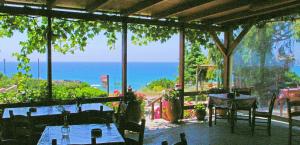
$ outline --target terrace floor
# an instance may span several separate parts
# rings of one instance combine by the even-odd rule
[[[183,122],[179,124],[171,124],[166,121],[162,119],[158,119],[151,121],[152,120],[147,120],[144,140],[144,144],[149,145],[160,145],[162,141],[167,140],[169,144],[173,144],[179,141],[179,135],[181,132],[185,132],[187,139],[189,145],[286,145],[288,142],[288,124],[286,123],[276,121],[272,121],[272,134],[269,138],[265,129],[261,130],[257,129],[256,128],[254,136],[251,135],[251,129],[246,121],[238,121],[235,130],[234,134],[230,133],[229,125],[226,120],[218,120],[217,125],[214,125],[211,127],[208,126],[208,122],[199,122],[195,119],[183,120]],[[298,139],[293,141],[293,144],[300,144],[300,135]],[[300,134],[300,130],[296,129],[296,133]]]

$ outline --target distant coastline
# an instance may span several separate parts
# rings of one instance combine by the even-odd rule
[[[66,80],[86,82],[90,84],[91,86],[98,87],[102,89],[100,80],[100,76],[106,74],[110,75],[110,91],[117,89],[121,89],[122,71],[122,66],[121,62],[53,62],[53,66],[52,70],[53,74],[53,80]],[[178,75],[178,62],[128,62],[128,73],[127,71],[128,79],[128,85],[132,85],[133,89],[138,90],[144,87],[150,82],[161,78],[165,78],[175,80]],[[31,73],[35,79],[39,76],[42,80],[47,78],[47,62],[40,62],[39,70],[40,74],[38,75],[38,67],[37,62],[31,62]],[[17,62],[6,62],[6,75],[11,76],[17,72]],[[294,72],[300,76],[300,66],[295,65],[292,69]],[[3,72],[3,63],[0,63],[0,72]]]

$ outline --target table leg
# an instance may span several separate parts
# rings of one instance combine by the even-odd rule
[[[281,99],[279,100],[280,108],[280,116],[282,116],[283,109],[284,101],[285,100]]]
[[[230,121],[231,119],[230,123],[231,129],[231,133],[234,133],[234,129],[235,119],[235,111],[236,110],[232,109],[229,111],[231,112],[230,115]]]
[[[212,107],[210,105],[209,110],[209,125],[211,128],[212,124]]]

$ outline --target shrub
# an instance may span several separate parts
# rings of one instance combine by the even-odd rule
[[[195,110],[199,111],[203,111],[204,110],[205,111],[206,110],[206,106],[205,105],[200,103],[200,104],[195,105]]]
[[[161,91],[165,89],[169,89],[174,87],[175,85],[175,81],[164,78],[157,80],[155,80],[149,83],[146,87],[147,88],[154,91]]]
[[[16,75],[11,78],[9,78],[5,76],[1,76],[0,81],[0,88],[5,86],[5,88],[14,84],[17,84],[17,89],[8,91],[9,92],[1,93],[0,96],[0,103],[16,103],[21,102],[38,101],[45,100],[47,97],[47,81],[45,80],[39,80],[20,75]],[[59,100],[63,100],[79,98],[92,98],[106,95],[106,92],[90,86],[86,83],[78,82],[70,82],[61,81],[57,82],[53,82],[52,95],[53,99]]]

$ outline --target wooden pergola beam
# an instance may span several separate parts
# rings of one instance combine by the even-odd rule
[[[240,20],[246,20],[251,17],[255,17],[259,16],[260,17],[265,14],[267,15],[271,13],[274,13],[271,15],[275,15],[281,11],[284,11],[285,13],[289,13],[290,10],[295,9],[300,9],[300,1],[292,1],[294,2],[286,3],[285,3],[281,5],[277,5],[273,7],[269,7],[265,9],[263,9],[256,11],[246,11],[238,13],[236,13],[218,18],[214,19],[208,19],[203,21],[203,23],[210,24],[221,24],[230,22]]]
[[[48,17],[47,39],[47,81],[48,95],[48,99],[52,99],[52,21],[51,17]]]
[[[182,107],[184,106],[184,95],[183,97],[184,93],[184,76],[185,68],[184,70],[185,66],[184,64],[185,62],[185,29],[184,27],[180,27],[179,32],[179,84],[181,88],[180,98],[180,102]],[[182,109],[181,116],[182,119],[184,115],[184,109]]]
[[[222,43],[218,37],[215,31],[208,31],[213,40],[216,44],[219,50],[220,50],[223,55],[224,55],[228,54],[225,52],[227,52],[225,47],[223,43],[222,45]]]
[[[89,12],[91,12],[91,13],[96,11],[99,7],[108,1],[109,0],[95,0],[95,1],[86,6],[86,10]]]
[[[223,85],[225,89],[229,90],[230,86],[229,87],[230,82],[229,84],[230,74],[230,54],[229,56],[227,52],[225,56],[224,54],[224,64],[223,81]],[[229,30],[225,31],[224,34],[224,46],[228,53],[229,48],[230,50],[230,45],[233,39],[233,31],[230,27]]]
[[[124,22],[122,24],[122,94],[125,95],[126,95],[127,91],[127,24],[128,23]]]
[[[153,14],[153,17],[157,19],[162,18],[164,18],[186,10],[202,5],[212,1],[214,0],[189,0],[189,1],[184,3],[181,5],[176,5],[176,6],[171,8],[155,14]]]
[[[88,21],[102,21],[119,22],[123,22],[125,18],[127,23],[143,24],[152,25],[164,26],[173,27],[179,27],[184,26],[185,28],[202,30],[206,30],[223,31],[224,29],[223,27],[215,26],[201,25],[203,24],[185,23],[181,22],[166,20],[158,20],[141,18],[127,17],[114,15],[96,14],[90,13],[86,13],[71,11],[65,11],[49,10],[33,8],[26,7],[4,6],[0,6],[0,13],[6,13],[12,15],[24,15],[43,16],[47,17],[49,16],[53,18],[65,18],[80,19]]]
[[[190,21],[200,19],[204,17],[206,17],[214,14],[221,13],[232,10],[232,9],[241,8],[239,7],[249,6],[250,8],[250,4],[248,0],[241,0],[243,1],[239,1],[218,6],[208,10],[199,12],[192,15],[186,16],[179,19],[182,21]]]
[[[121,11],[121,14],[125,16],[127,16],[140,11],[149,7],[158,3],[162,1],[163,0],[145,0],[143,1],[138,3],[132,7],[129,8]]]
[[[46,4],[48,9],[51,9],[56,6],[57,0],[47,0],[47,3]]]
[[[231,45],[229,47],[229,51],[228,49],[227,55],[231,55],[231,54],[234,50],[244,37],[249,31],[253,25],[254,24],[249,24],[245,26],[236,39],[232,41]]]

